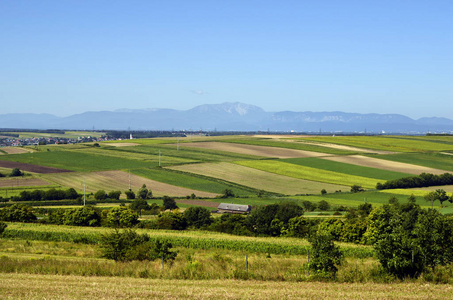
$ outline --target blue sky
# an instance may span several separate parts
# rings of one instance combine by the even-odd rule
[[[268,111],[340,111],[366,113],[399,113],[414,118],[435,116],[453,118],[453,1],[384,0],[380,1],[246,1],[175,1],[80,1],[59,0],[47,1],[0,0],[0,114],[30,112],[65,116],[86,111],[151,108],[189,109],[197,105],[230,102],[240,102],[257,105]]]

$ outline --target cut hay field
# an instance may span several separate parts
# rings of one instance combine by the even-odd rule
[[[236,162],[237,164],[269,172],[291,177],[314,181],[336,184],[349,186],[356,185],[360,185],[366,188],[374,188],[379,181],[377,179],[358,176],[350,175],[342,173],[329,171],[308,167],[295,165],[294,164],[273,160],[263,160],[261,161],[242,161]]]
[[[252,155],[264,157],[284,158],[307,157],[317,157],[327,155],[322,153],[302,150],[284,148],[264,146],[243,144],[228,143],[214,142],[199,142],[195,143],[185,143],[183,147],[192,147],[215,150],[232,152],[236,153]]]
[[[303,140],[330,143],[356,147],[360,148],[378,150],[401,152],[421,152],[436,151],[453,150],[453,144],[449,143],[450,142],[444,143],[436,139],[429,140],[427,136],[425,139],[413,139],[401,138],[398,136],[346,136],[324,137],[317,137],[311,137],[300,139]]]
[[[408,163],[413,161],[409,160],[405,160],[408,162],[403,162],[391,161],[387,158],[392,157],[396,155],[384,155],[370,157],[366,156],[358,155],[353,155],[349,156],[341,156],[325,157],[326,160],[328,160],[348,164],[373,168],[382,170],[386,170],[394,172],[405,173],[411,175],[418,175],[422,173],[442,174],[447,171],[442,170],[419,165],[412,163]],[[411,154],[403,154],[401,155],[397,155],[399,157],[405,157]],[[376,171],[377,174],[379,171]]]
[[[206,176],[218,178],[227,181],[252,187],[258,190],[263,190],[276,193],[285,194],[308,194],[319,193],[323,188],[330,192],[349,188],[345,186],[318,182],[300,179],[281,175],[235,164],[223,162],[224,163],[209,163],[185,165],[170,167],[171,169],[198,174]]]
[[[50,185],[50,183],[44,180],[39,178],[19,177],[11,178],[0,178],[0,188],[9,187],[17,187],[36,186],[45,186]]]
[[[119,190],[123,192],[129,189],[129,175],[127,172],[119,171],[99,171],[101,172],[81,173],[69,173],[56,175],[52,174],[45,175],[44,178],[57,184],[67,187],[71,187],[79,191],[83,188],[83,181],[85,181],[87,192],[95,192],[102,189],[108,192],[114,190]],[[194,193],[198,196],[203,197],[216,197],[218,194],[186,188],[156,181],[132,174],[131,175],[131,188],[134,190],[138,190],[144,184],[153,192],[154,197],[160,197],[165,195],[177,197],[183,197]]]
[[[33,151],[28,148],[18,147],[2,147],[1,149],[4,153],[9,154],[19,154],[32,152]]]
[[[125,299],[256,299],[446,299],[450,298],[452,289],[450,285],[440,285],[413,283],[382,284],[376,283],[336,283],[314,282],[274,282],[254,280],[177,280],[110,277],[91,277],[64,275],[50,275],[4,273],[0,275],[0,290],[5,299]]]

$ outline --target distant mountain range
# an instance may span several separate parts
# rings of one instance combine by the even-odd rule
[[[0,128],[37,129],[63,129],[86,130],[91,129],[104,130],[177,130],[232,131],[248,131],[313,132],[376,133],[425,133],[429,132],[442,133],[453,133],[453,120],[445,118],[423,118],[415,120],[403,115],[395,114],[367,114],[336,112],[294,112],[290,111],[274,112],[267,112],[257,106],[240,103],[224,103],[222,104],[207,104],[198,106],[188,110],[160,109],[123,109],[112,111],[87,112],[66,117],[59,117],[48,114],[6,114],[0,115]]]

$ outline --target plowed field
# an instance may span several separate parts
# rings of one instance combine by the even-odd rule
[[[4,161],[0,160],[0,167],[9,168],[13,169],[14,168],[18,168],[23,171],[45,174],[54,173],[58,173],[71,172],[73,171],[68,170],[49,167],[30,164],[18,162],[8,161]]]

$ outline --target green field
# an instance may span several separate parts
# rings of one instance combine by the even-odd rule
[[[453,146],[450,142],[445,143],[438,139],[429,137],[425,137],[424,139],[414,139],[402,138],[399,136],[337,136],[333,137],[317,137],[301,138],[300,141],[311,141],[329,143],[355,147],[367,149],[400,152],[423,152],[436,151],[453,150]]]
[[[349,186],[356,185],[360,185],[366,188],[374,188],[379,181],[375,179],[335,172],[314,168],[302,166],[297,166],[293,164],[275,160],[263,160],[259,161],[242,161],[236,162],[237,164],[269,172],[287,176],[297,178],[321,182],[343,185]]]
[[[282,161],[298,165],[303,166],[319,169],[352,175],[385,180],[390,180],[397,179],[405,177],[412,176],[411,174],[390,171],[368,167],[361,166],[338,162],[317,158],[292,158],[282,160]]]
[[[225,189],[230,189],[237,195],[247,196],[256,194],[256,190],[247,187],[213,178],[182,172],[174,171],[163,168],[149,168],[147,169],[132,169],[131,172],[136,175],[162,182],[187,188],[220,194],[222,194]]]
[[[412,164],[433,168],[453,172],[453,155],[448,155],[440,153],[405,153],[403,154],[381,155],[377,156],[377,158],[393,161]]]

